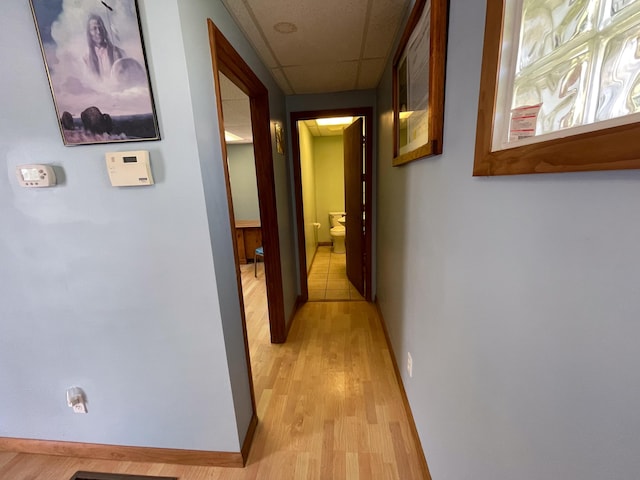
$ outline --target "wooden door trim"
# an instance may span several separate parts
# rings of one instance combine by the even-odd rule
[[[271,343],[283,343],[286,339],[286,330],[283,287],[275,185],[271,136],[268,90],[211,20],[208,19],[217,96],[220,100],[218,71],[222,72],[248,96],[250,101],[252,127],[261,223],[263,245],[265,253],[265,267]],[[226,160],[226,146],[223,123],[219,122],[224,156]],[[219,117],[222,121],[222,102],[218,101]],[[242,285],[238,266],[237,282]],[[232,227],[235,222],[231,214]]]
[[[194,465],[214,467],[230,467],[241,468],[245,466],[248,455],[247,440],[241,452],[225,452],[146,447],[126,446],[60,441],[39,440],[19,438],[0,437],[0,452],[16,452],[30,454],[59,456],[103,460],[114,460],[126,462],[164,463],[182,465]],[[253,415],[246,439],[252,439],[257,423],[257,417]]]
[[[352,124],[344,128],[343,135],[345,206],[346,220],[345,225],[347,233],[345,239],[346,257],[346,270],[347,278],[360,294],[364,295],[366,282],[364,265],[366,256],[365,249],[365,242],[362,234],[363,230],[363,214],[362,210],[363,194],[366,188],[363,191],[362,164],[364,157],[363,145],[364,133],[364,120],[359,116]]]
[[[301,178],[299,133],[297,121],[327,117],[360,116],[364,118],[365,128],[365,240],[364,250],[366,256],[365,265],[365,300],[373,301],[372,294],[372,224],[373,178],[372,174],[373,162],[373,107],[354,107],[352,108],[319,110],[295,112],[290,112],[290,118],[292,137],[292,160],[297,230],[298,254],[299,271],[301,292],[300,297],[303,302],[308,301],[308,288],[306,266],[304,231],[304,221]]]

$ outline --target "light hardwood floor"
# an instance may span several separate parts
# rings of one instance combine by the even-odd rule
[[[245,265],[242,270],[249,341],[259,421],[247,466],[243,468],[192,467],[175,465],[91,460],[0,452],[0,480],[67,480],[78,470],[170,476],[191,480],[385,479],[411,480],[429,477],[422,470],[421,458],[413,439],[389,352],[375,307],[365,302],[318,302],[305,304],[296,317],[286,344],[273,346],[269,341],[264,275],[259,269],[258,280],[253,277],[253,265]]]

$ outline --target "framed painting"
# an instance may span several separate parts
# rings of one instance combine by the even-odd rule
[[[448,0],[417,0],[409,18],[393,61],[393,104],[394,150],[393,166],[398,166],[425,157],[442,153],[444,110],[445,67],[446,55]]]
[[[31,7],[63,141],[68,146],[91,144],[159,140],[160,136],[145,55],[136,0],[30,0]]]

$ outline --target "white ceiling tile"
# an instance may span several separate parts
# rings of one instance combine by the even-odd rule
[[[323,93],[353,90],[356,84],[357,68],[357,62],[344,62],[332,66],[322,65],[311,65],[288,67],[283,68],[285,74],[294,87],[296,94],[319,93]]]
[[[316,137],[321,135],[320,129],[317,124],[314,118],[310,120],[304,120],[304,123],[307,127],[312,136]]]
[[[387,58],[392,54],[393,43],[412,0],[222,0],[260,56],[285,94],[330,92],[357,89],[376,88]],[[289,34],[275,32],[274,25],[282,22],[288,22],[296,25],[297,31]],[[357,61],[361,61],[360,72],[358,77]]]
[[[250,106],[249,97],[224,75],[220,73],[220,84],[222,100],[223,117],[224,129],[246,140],[251,142],[252,136]]]
[[[277,61],[273,56],[271,51],[268,45],[265,41],[256,24],[251,17],[243,2],[238,0],[221,0],[236,22],[265,64],[269,68],[273,68],[277,66]]]
[[[312,136],[316,137],[337,136],[343,135],[344,131],[345,125],[331,126],[319,126],[314,118],[309,120],[302,120],[307,127]]]
[[[224,74],[220,73],[219,75],[221,92],[223,99],[228,100],[242,100],[247,98],[247,95],[242,91]]]
[[[367,31],[367,37],[365,41],[364,56],[365,59],[371,58],[384,57],[392,53],[390,51],[396,36],[399,30],[401,22],[410,3],[412,3],[408,0],[374,0],[370,19]]]
[[[364,60],[360,62],[360,70],[356,89],[372,89],[376,88],[380,81],[381,77],[386,65],[386,58],[379,58],[377,59]]]
[[[347,61],[359,58],[363,35],[366,9],[368,0],[280,0],[275,8],[273,1],[257,0],[249,0],[249,4],[267,40],[272,47],[280,64],[284,66],[303,65],[309,63],[325,63],[331,61]],[[275,31],[273,27],[280,22],[289,22],[297,25],[297,32],[289,34],[282,34]]]

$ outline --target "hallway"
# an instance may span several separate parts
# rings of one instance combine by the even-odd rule
[[[362,479],[407,480],[423,478],[419,456],[413,438],[381,326],[374,306],[363,302],[317,302],[305,304],[297,315],[286,344],[273,346],[269,341],[264,277],[260,270],[255,280],[252,264],[241,267],[245,294],[245,306],[259,422],[246,468],[189,467],[172,465],[74,459],[0,452],[0,478],[15,480],[67,480],[78,470],[173,476],[186,480],[301,479]]]

